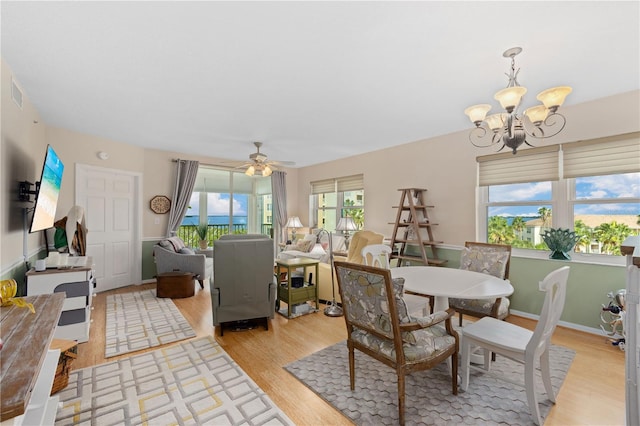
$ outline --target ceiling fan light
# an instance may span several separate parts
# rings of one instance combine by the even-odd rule
[[[272,170],[268,165],[265,165],[265,166],[262,172],[262,176],[266,177],[271,175],[273,171]]]
[[[255,173],[255,168],[252,164],[251,166],[249,166],[245,172],[246,175],[249,176],[253,176]]]
[[[491,105],[487,104],[480,104],[474,105],[469,107],[465,109],[464,113],[469,116],[470,120],[477,126],[479,126],[485,118],[487,113],[491,109]]]
[[[527,89],[521,86],[514,86],[512,87],[508,87],[497,92],[494,96],[495,99],[500,102],[503,109],[510,113],[519,105],[522,98],[527,91]]]
[[[560,86],[545,90],[537,95],[537,99],[543,103],[545,107],[554,112],[564,103],[566,97],[572,92],[572,88],[568,86]]]
[[[539,106],[531,107],[524,111],[524,115],[528,117],[529,119],[534,125],[539,126],[547,117],[549,110],[543,105],[537,105]]]

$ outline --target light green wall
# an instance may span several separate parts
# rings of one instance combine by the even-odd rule
[[[538,288],[538,284],[548,273],[565,265],[571,267],[567,289],[567,295],[561,321],[570,323],[585,327],[598,329],[601,322],[600,317],[601,305],[608,303],[607,293],[626,287],[625,268],[621,266],[613,266],[589,264],[554,260],[512,257],[510,268],[510,281],[515,289],[511,299],[511,309],[538,316],[541,310],[543,301],[543,295]],[[455,268],[459,267],[459,250],[453,249],[438,249],[438,257],[448,260],[446,267]]]
[[[142,281],[149,280],[155,278],[156,274],[156,270],[155,263],[153,257],[153,247],[160,239],[152,241],[143,241],[142,246]]]

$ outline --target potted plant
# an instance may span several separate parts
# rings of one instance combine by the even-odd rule
[[[197,224],[195,231],[199,238],[199,243],[200,249],[207,249],[208,245],[208,238],[207,240],[208,233],[208,228],[209,230],[208,224],[199,224],[198,226]]]

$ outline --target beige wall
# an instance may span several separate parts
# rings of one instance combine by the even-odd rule
[[[468,141],[468,130],[394,147],[322,164],[299,169],[298,180],[298,213],[304,225],[309,223],[308,213],[309,185],[311,181],[363,173],[365,185],[365,227],[390,237],[394,227],[388,223],[395,221],[395,211],[392,206],[397,205],[400,197],[399,188],[414,187],[427,188],[426,203],[436,206],[430,213],[430,219],[440,225],[433,230],[435,238],[448,244],[463,245],[465,240],[476,239],[475,230],[476,207],[475,202],[475,190],[477,170],[475,156],[491,154],[493,149],[476,149]],[[640,90],[569,107],[564,109],[568,122],[564,132],[545,143],[554,144],[640,131]]]
[[[491,153],[489,149],[478,149],[468,143],[466,130],[455,133],[313,166],[287,170],[288,214],[299,216],[306,226],[309,222],[309,182],[316,180],[363,173],[365,178],[366,227],[390,237],[395,213],[392,208],[399,200],[398,187],[427,187],[427,202],[436,206],[430,214],[432,221],[439,223],[434,236],[448,244],[462,245],[465,240],[475,239],[475,208],[476,156]],[[165,235],[167,216],[154,214],[149,208],[150,197],[161,194],[171,197],[175,170],[172,158],[195,159],[208,164],[215,163],[216,157],[192,156],[171,152],[148,149],[49,126],[41,122],[37,112],[28,99],[28,93],[24,93],[24,109],[20,111],[10,98],[11,72],[3,60],[2,65],[2,114],[1,185],[0,206],[2,213],[1,225],[0,266],[3,270],[20,261],[22,254],[22,211],[26,204],[17,202],[17,182],[21,180],[38,181],[47,142],[51,143],[66,164],[57,218],[64,216],[74,202],[75,164],[79,163],[143,173],[142,223],[144,239],[153,239]],[[564,132],[548,143],[556,143],[594,138],[640,130],[640,90],[565,108],[568,124]],[[29,251],[35,251],[43,242],[40,235],[29,235]],[[97,158],[98,151],[106,151],[110,158],[105,161]]]

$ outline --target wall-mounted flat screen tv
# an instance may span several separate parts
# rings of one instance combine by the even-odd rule
[[[31,223],[30,232],[35,232],[53,227],[54,224],[62,177],[64,169],[64,165],[52,147],[48,144],[42,170],[39,188],[36,195],[35,205]]]

